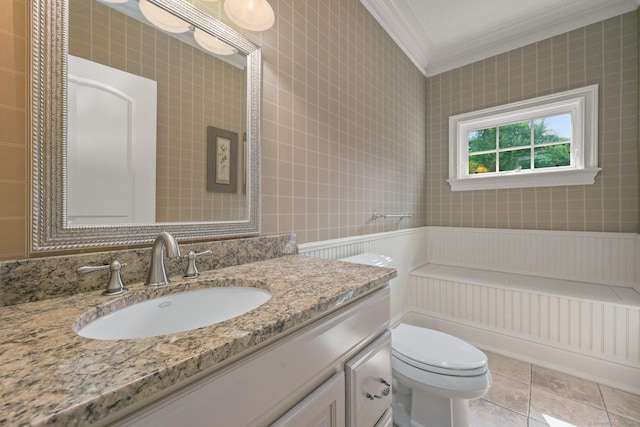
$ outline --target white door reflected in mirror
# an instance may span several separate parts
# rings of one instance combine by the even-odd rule
[[[87,60],[68,55],[68,130],[67,159],[67,226],[139,223],[153,223],[156,219],[156,125],[157,85],[155,81]]]

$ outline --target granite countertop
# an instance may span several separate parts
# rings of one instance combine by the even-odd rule
[[[0,425],[86,425],[144,400],[168,387],[188,379],[205,370],[214,370],[227,359],[243,354],[249,354],[258,344],[276,340],[300,325],[329,313],[395,277],[395,270],[340,262],[297,255],[288,256],[203,272],[199,279],[170,278],[173,282],[158,289],[145,288],[142,283],[126,284],[130,292],[122,297],[105,297],[98,291],[9,306],[0,308],[0,373],[1,395]],[[167,292],[202,288],[212,286],[254,286],[271,290],[272,298],[250,313],[207,327],[165,336],[131,340],[103,341],[83,338],[74,333],[73,326],[87,311],[124,305],[129,300],[144,300]]]

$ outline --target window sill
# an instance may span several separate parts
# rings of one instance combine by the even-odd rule
[[[595,177],[601,169],[599,168],[578,169],[550,171],[546,170],[542,173],[530,172],[514,172],[509,174],[505,174],[489,176],[477,175],[459,179],[449,179],[448,181],[451,186],[452,191],[488,190],[495,189],[525,188],[540,187],[583,185],[589,185],[595,183]]]

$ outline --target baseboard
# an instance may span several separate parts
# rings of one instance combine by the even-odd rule
[[[392,325],[402,322],[414,325],[437,330],[456,336],[482,349],[528,362],[546,368],[556,370],[608,386],[636,394],[640,394],[640,366],[633,367],[546,345],[506,334],[435,317],[429,314],[410,310],[399,316],[393,316]]]

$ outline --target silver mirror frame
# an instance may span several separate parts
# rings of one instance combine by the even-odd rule
[[[160,231],[168,231],[178,239],[187,240],[197,240],[260,235],[260,172],[262,72],[261,48],[231,28],[204,13],[184,0],[149,0],[186,21],[210,33],[247,55],[247,146],[251,172],[247,180],[248,208],[248,220],[216,222],[164,223],[136,225],[119,225],[66,227],[66,142],[68,22],[68,4],[66,0],[32,0],[31,13],[31,46],[29,115],[31,132],[31,252],[137,245],[150,243]]]

